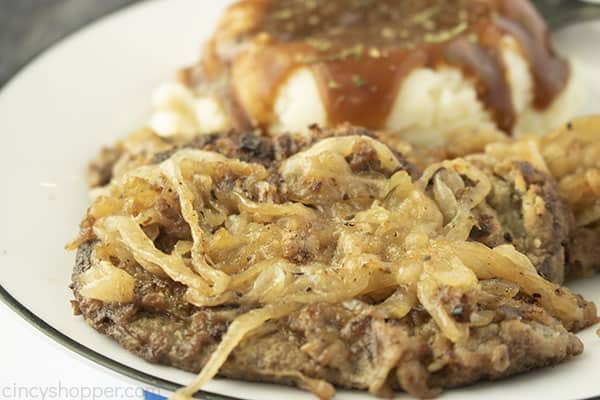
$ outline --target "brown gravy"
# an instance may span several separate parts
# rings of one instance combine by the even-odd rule
[[[306,66],[314,72],[322,99],[328,111],[330,125],[347,122],[375,129],[383,127],[403,80],[416,68],[449,65],[459,68],[476,83],[477,94],[492,115],[498,127],[508,133],[512,131],[516,118],[499,43],[504,34],[510,34],[516,39],[529,63],[534,82],[534,105],[539,109],[547,108],[566,86],[570,73],[568,63],[553,51],[546,25],[528,0],[245,0],[234,5],[228,10],[214,36],[206,46],[202,65],[188,78],[194,86],[207,88],[218,94],[236,128],[241,129],[268,124],[271,119],[278,88],[297,67]]]

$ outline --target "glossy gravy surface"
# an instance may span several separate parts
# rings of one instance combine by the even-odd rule
[[[217,93],[235,127],[241,129],[268,124],[272,120],[274,104],[280,87],[298,67],[310,68],[317,80],[320,95],[328,113],[328,125],[348,122],[374,129],[383,128],[404,79],[417,67],[435,68],[446,65],[458,68],[475,82],[477,94],[501,130],[510,133],[517,120],[500,50],[502,37],[509,33],[519,44],[534,80],[534,105],[539,109],[547,108],[566,86],[570,73],[568,63],[554,52],[545,23],[527,0],[246,0],[233,5],[225,14],[215,34],[205,49],[202,64],[185,75],[186,81],[196,87]]]

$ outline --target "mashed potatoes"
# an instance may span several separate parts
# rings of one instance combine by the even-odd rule
[[[410,74],[397,94],[393,108],[387,120],[385,129],[397,133],[415,145],[443,145],[457,132],[471,131],[476,132],[493,130],[497,128],[489,113],[477,97],[475,85],[456,68],[447,67],[438,69],[419,68]],[[518,117],[514,133],[518,136],[524,133],[547,132],[559,126],[574,116],[583,103],[585,97],[583,87],[575,69],[567,87],[548,109],[539,111],[532,104],[532,78],[526,61],[515,46],[512,39],[506,38],[504,42],[503,57],[506,63],[513,101]],[[229,128],[231,124],[217,98],[209,95],[197,95],[189,88],[177,82],[167,82],[156,89],[153,99],[153,113],[148,126],[164,137],[176,135],[190,136],[199,133],[209,133]],[[287,131],[296,132],[308,132],[309,125],[315,123],[325,127],[327,119],[327,111],[320,97],[315,79],[308,68],[301,68],[292,74],[280,89],[275,104],[275,116],[269,128],[275,134]]]
[[[583,102],[583,90],[574,68],[558,56],[546,41],[547,31],[542,20],[526,1],[499,2],[490,8],[480,9],[468,2],[458,1],[454,8],[463,7],[464,13],[443,18],[447,4],[442,2],[429,8],[394,4],[381,12],[352,8],[350,0],[336,0],[330,8],[318,5],[308,15],[297,0],[286,0],[276,4],[283,9],[263,9],[260,2],[248,0],[237,4],[229,10],[205,51],[205,58],[197,67],[203,71],[201,81],[227,81],[230,88],[226,99],[213,85],[168,83],[158,89],[154,97],[154,112],[148,125],[162,136],[187,135],[241,127],[228,110],[232,97],[246,119],[241,125],[245,127],[260,126],[275,135],[285,132],[307,132],[311,124],[328,126],[346,122],[395,133],[415,145],[442,146],[467,133],[474,135],[498,130],[517,135],[533,132],[548,132],[571,118]],[[391,22],[384,12],[404,11],[412,16],[395,17],[392,21],[408,27],[405,37],[395,37],[395,31],[342,22],[342,34],[329,24],[298,28],[289,34],[287,25],[278,26],[282,18],[289,24],[303,24],[303,17],[325,16],[331,20],[335,13],[349,9],[361,18],[374,19],[383,26]],[[318,47],[309,57],[289,47],[307,44]],[[489,40],[488,27],[480,26],[486,20],[500,39]],[[243,27],[231,28],[238,19],[247,20]],[[328,49],[336,47],[343,49],[337,53]],[[245,44],[233,48],[232,42]],[[523,34],[524,25],[531,33]],[[433,32],[430,25],[439,26]],[[256,35],[257,28],[265,31]]]

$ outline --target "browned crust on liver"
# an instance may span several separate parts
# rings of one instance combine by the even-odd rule
[[[472,233],[471,238],[492,247],[504,244],[512,244],[521,252],[526,254],[541,275],[549,280],[560,284],[564,282],[566,275],[566,263],[565,250],[574,229],[573,214],[564,200],[560,197],[556,183],[553,178],[535,168],[527,162],[515,162],[490,165],[480,162],[476,164],[485,171],[490,178],[493,188],[487,200],[488,207],[478,207],[479,224]]]
[[[371,390],[377,394],[386,394],[391,388],[403,390],[417,397],[429,397],[438,393],[439,389],[467,385],[482,380],[492,380],[561,362],[581,353],[583,349],[581,342],[541,308],[521,300],[515,300],[496,310],[496,320],[488,326],[472,329],[469,341],[460,345],[449,342],[424,312],[414,311],[402,320],[384,319],[358,313],[340,305],[314,304],[305,307],[286,318],[268,323],[238,346],[221,369],[220,375],[232,378],[288,384],[299,384],[298,380],[289,376],[292,370],[312,378],[325,380],[341,387]],[[183,299],[185,287],[177,283],[154,276],[139,267],[127,270],[136,279],[135,300],[130,305],[108,304],[79,296],[79,275],[87,269],[94,243],[86,243],[79,249],[72,284],[77,306],[88,324],[100,332],[110,336],[126,349],[150,362],[169,365],[192,372],[198,372],[215,349],[231,320],[244,311],[235,307],[197,308],[188,305]],[[383,372],[387,379],[380,381],[375,376],[387,362],[388,367]]]

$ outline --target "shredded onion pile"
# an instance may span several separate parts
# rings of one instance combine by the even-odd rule
[[[425,308],[444,335],[456,344],[469,338],[469,327],[491,323],[490,314],[478,309],[465,322],[454,319],[450,298],[485,298],[495,290],[509,300],[519,292],[536,297],[539,304],[569,328],[587,316],[577,297],[540,277],[525,255],[506,245],[494,249],[467,240],[476,222],[473,209],[484,202],[493,187],[484,173],[464,158],[431,165],[418,180],[412,179],[385,145],[365,136],[328,138],[284,161],[275,172],[211,152],[182,149],[160,164],[143,166],[122,174],[107,187],[89,209],[87,220],[92,222],[93,235],[87,232],[84,239],[98,239],[91,261],[104,267],[103,281],[118,274],[111,273],[115,259],[124,264],[135,262],[150,272],[187,286],[186,301],[199,307],[238,303],[253,310],[236,318],[194,384],[177,392],[176,399],[187,399],[217,373],[229,355],[245,336],[268,320],[285,317],[304,305],[322,302],[339,303],[369,296],[378,300],[372,308],[375,314],[400,320],[417,306]],[[378,170],[353,171],[347,158],[357,146],[367,147],[376,155]],[[94,298],[109,299],[100,292],[106,285],[98,285]],[[553,171],[562,170],[556,163],[546,162],[545,167]],[[531,150],[540,163],[548,159]],[[119,301],[128,301],[127,294],[120,294]]]

